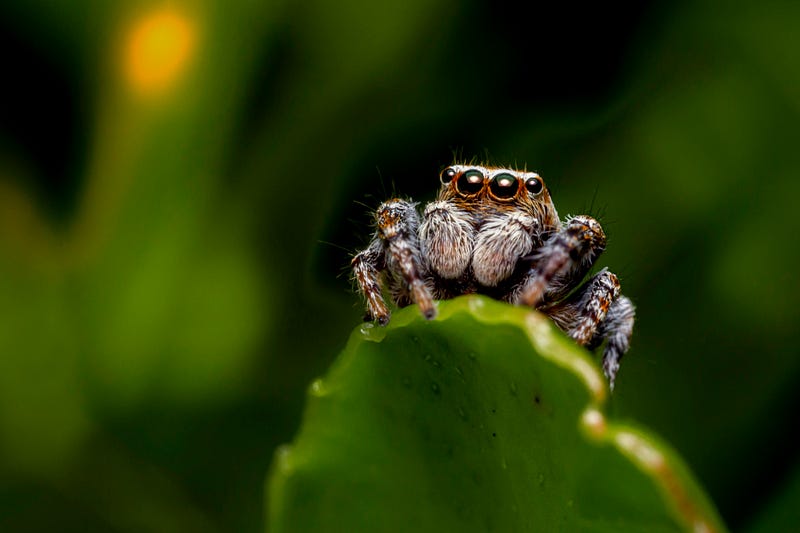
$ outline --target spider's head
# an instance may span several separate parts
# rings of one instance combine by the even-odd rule
[[[465,207],[488,207],[494,210],[507,211],[521,209],[535,213],[544,227],[555,227],[557,223],[557,214],[548,190],[542,179],[537,173],[497,167],[487,167],[471,165],[452,165],[445,168],[440,175],[441,186],[440,200],[456,200]]]
[[[440,175],[442,190],[448,197],[458,197],[464,199],[486,199],[508,205],[534,200],[539,197],[549,197],[542,179],[538,174],[497,167],[487,167],[467,165],[452,165],[445,168]]]

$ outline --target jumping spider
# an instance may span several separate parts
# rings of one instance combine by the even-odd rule
[[[398,308],[416,303],[425,317],[431,320],[436,314],[434,299],[449,299],[463,294],[480,293],[515,304],[532,307],[546,314],[579,344],[593,351],[605,341],[602,367],[612,390],[621,358],[628,349],[634,322],[634,307],[629,299],[621,294],[617,276],[605,269],[582,282],[607,243],[601,224],[587,215],[569,216],[561,222],[547,188],[539,174],[503,168],[453,164],[440,173],[441,186],[437,199],[426,205],[420,218],[414,202],[394,198],[380,205],[375,214],[377,229],[368,247],[353,257],[352,264],[355,281],[367,304],[366,320],[375,320],[382,325],[388,324],[390,313],[381,291],[385,286]]]

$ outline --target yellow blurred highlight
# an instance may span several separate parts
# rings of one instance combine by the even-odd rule
[[[126,79],[133,89],[144,95],[152,95],[161,94],[170,89],[179,81],[194,53],[196,41],[196,26],[190,18],[173,8],[160,8],[159,10],[145,14],[135,20],[126,39],[124,65]]]

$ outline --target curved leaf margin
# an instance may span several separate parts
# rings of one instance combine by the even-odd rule
[[[632,424],[612,421],[605,412],[610,394],[605,379],[587,352],[579,348],[544,315],[477,295],[470,295],[438,303],[438,321],[444,321],[465,313],[482,324],[514,326],[523,332],[537,355],[564,369],[577,378],[586,390],[589,400],[576,424],[585,438],[596,443],[610,445],[638,469],[654,481],[666,506],[678,523],[694,533],[711,533],[727,531],[713,506],[682,459],[669,446],[647,431]],[[388,326],[382,328],[369,323],[359,325],[352,334],[342,355],[334,364],[329,376],[344,374],[355,359],[358,345],[364,342],[379,343],[394,331],[402,329],[422,319],[416,305],[397,311]],[[296,469],[290,444],[277,449],[268,484],[268,510],[280,510],[285,504],[281,488],[283,483]],[[306,414],[313,409],[313,400],[327,396],[335,391],[334,379],[325,378],[314,381],[309,389],[309,403]],[[276,519],[274,515],[268,517],[268,521]]]

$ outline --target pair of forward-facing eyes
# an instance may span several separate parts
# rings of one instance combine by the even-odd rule
[[[471,167],[451,166],[444,169],[440,175],[441,183],[447,185],[452,183],[456,192],[463,196],[472,196],[478,194],[487,186],[490,195],[500,200],[511,200],[524,190],[533,195],[537,195],[542,192],[544,185],[542,180],[536,173],[516,173],[503,169],[488,169],[481,167]]]

